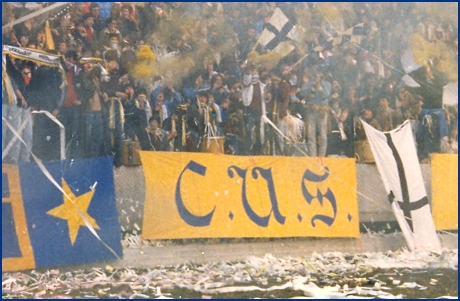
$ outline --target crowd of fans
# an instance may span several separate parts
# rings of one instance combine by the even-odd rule
[[[211,140],[219,145],[225,153],[240,155],[295,155],[356,157],[355,143],[367,140],[359,118],[381,131],[389,131],[410,119],[420,161],[427,160],[432,152],[457,153],[457,105],[443,105],[443,87],[458,80],[446,71],[445,64],[452,64],[447,53],[457,59],[458,38],[456,25],[418,12],[416,3],[355,3],[344,6],[340,16],[344,30],[362,23],[362,38],[359,43],[350,41],[337,45],[330,42],[336,30],[324,12],[313,3],[216,3],[158,3],[81,2],[73,4],[64,12],[50,19],[50,27],[56,49],[48,49],[44,23],[38,24],[33,17],[2,31],[2,44],[40,50],[61,55],[64,59],[66,87],[61,90],[63,78],[57,69],[6,56],[6,68],[14,89],[16,103],[12,104],[4,87],[2,95],[2,116],[18,130],[22,123],[21,137],[37,157],[43,160],[59,159],[59,129],[49,117],[30,113],[35,110],[47,110],[65,126],[67,158],[75,158],[114,155],[116,167],[121,165],[121,149],[125,141],[137,141],[143,150],[164,151],[205,151]],[[268,55],[272,50],[259,44],[258,39],[263,30],[271,26],[269,20],[278,6],[295,26],[305,22],[304,17],[310,22],[309,35],[288,54],[261,62],[260,55]],[[444,43],[446,51],[423,61],[420,68],[410,74],[418,85],[406,85],[401,58],[415,34],[429,44]],[[140,51],[146,47],[159,57],[193,57],[193,65],[182,68],[163,66],[160,72],[148,77],[135,76]],[[37,5],[3,3],[3,26],[41,7]],[[30,160],[30,150],[18,139],[11,146],[2,162],[14,163]],[[16,136],[3,124],[2,150]],[[259,53],[259,61],[255,60],[254,52]]]

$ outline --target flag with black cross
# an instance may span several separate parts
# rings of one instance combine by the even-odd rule
[[[314,48],[313,51],[320,52],[327,49],[331,49],[335,46],[341,46],[349,42],[357,45],[361,44],[362,40],[369,36],[369,34],[375,33],[378,29],[367,24],[363,23],[359,23],[346,30],[341,32],[337,32],[333,35],[326,37],[324,41],[319,45]]]
[[[355,25],[347,30],[340,33],[335,37],[333,45],[342,45],[349,41],[355,44],[359,45],[364,37],[368,35],[368,30],[365,29],[364,24],[365,23],[361,23]]]
[[[302,29],[301,27],[296,25],[294,21],[289,19],[278,6],[274,11],[269,21],[265,26],[264,29],[260,35],[254,50],[258,45],[262,45],[267,52],[271,51],[282,54],[284,56],[290,53],[295,47],[292,43],[292,41],[300,42]]]
[[[410,122],[407,120],[397,128],[388,132],[380,132],[362,120],[361,121],[364,128],[380,175],[391,207],[410,251],[422,250],[427,251],[439,251],[442,247],[435,227],[420,165],[418,159],[414,141]]]

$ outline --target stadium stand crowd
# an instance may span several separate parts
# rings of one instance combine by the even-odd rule
[[[115,166],[127,164],[123,158],[124,148],[157,151],[221,152],[237,155],[333,156],[357,158],[358,162],[372,162],[370,151],[360,119],[383,131],[394,130],[407,119],[411,124],[420,162],[427,162],[431,153],[457,153],[457,101],[447,101],[446,89],[457,88],[458,48],[457,17],[451,20],[433,9],[437,3],[376,2],[342,3],[213,2],[163,3],[77,2],[48,18],[48,25],[33,17],[13,26],[4,26],[53,3],[12,3],[2,2],[2,44],[60,55],[64,71],[32,61],[22,60],[4,52],[4,83],[2,87],[2,147],[4,164],[31,160],[30,151],[43,161],[59,160],[59,129],[51,117],[32,111],[46,111],[65,126],[66,158],[113,156]],[[408,65],[407,56],[414,61]],[[12,132],[5,121],[16,130]]]

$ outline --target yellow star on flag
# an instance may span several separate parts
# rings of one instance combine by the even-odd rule
[[[92,227],[96,229],[100,229],[95,220],[87,212],[89,206],[95,191],[91,190],[88,192],[76,197],[64,179],[62,181],[62,187],[64,191],[70,198],[70,200],[63,194],[63,204],[48,211],[47,214],[66,220],[68,224],[70,240],[73,246],[78,235],[78,232],[81,226],[87,226],[82,216],[84,216],[88,222]]]

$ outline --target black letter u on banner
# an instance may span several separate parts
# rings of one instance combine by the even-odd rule
[[[230,166],[228,169],[228,175],[232,178],[236,177],[233,171],[233,168],[239,176],[243,179],[242,190],[242,200],[244,209],[249,218],[257,225],[263,227],[267,227],[268,225],[271,213],[273,212],[275,218],[280,224],[284,224],[286,217],[281,215],[279,210],[274,187],[273,178],[271,173],[271,169],[265,169],[258,167],[256,167],[253,169],[251,174],[254,179],[258,179],[259,173],[267,183],[269,194],[271,206],[271,210],[269,214],[265,216],[259,216],[252,208],[247,198],[246,187],[246,179],[247,169],[242,169],[236,166]]]

